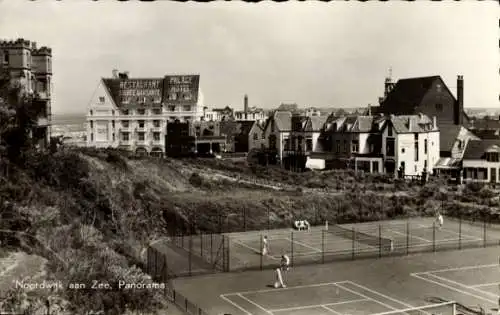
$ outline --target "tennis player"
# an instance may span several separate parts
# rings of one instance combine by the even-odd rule
[[[274,283],[274,287],[277,288],[281,287],[286,289],[286,285],[283,280],[284,272],[289,271],[290,258],[286,255],[282,255],[280,266],[280,267],[276,269],[276,282]]]
[[[439,226],[439,229],[441,229],[443,225],[444,221],[443,216],[442,217],[441,212],[440,214],[438,211],[436,220]]]
[[[269,254],[269,244],[267,235],[264,235],[262,241],[262,247],[261,252],[262,256],[265,256]]]

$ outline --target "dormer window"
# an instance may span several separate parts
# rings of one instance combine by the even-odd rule
[[[487,152],[486,155],[486,160],[489,162],[499,162],[499,153],[497,152]]]
[[[105,97],[101,96],[100,98],[99,96],[99,101],[100,103],[104,103],[105,101]]]
[[[388,129],[387,136],[390,137],[394,136],[393,135],[392,128],[389,124]]]

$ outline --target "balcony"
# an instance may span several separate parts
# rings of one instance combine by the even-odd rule
[[[147,141],[145,139],[141,140],[139,140],[139,139],[135,141],[135,145],[146,145],[147,143]]]
[[[37,120],[37,124],[39,127],[48,126],[49,126],[50,123],[48,119],[46,118],[48,117],[39,117]]]
[[[135,127],[134,131],[137,132],[145,132],[147,131],[146,127]]]
[[[121,127],[117,130],[120,132],[129,132],[131,131],[131,127],[130,126],[126,127],[122,127],[124,126]]]
[[[126,140],[120,139],[119,142],[120,145],[132,145],[132,141],[130,139]]]

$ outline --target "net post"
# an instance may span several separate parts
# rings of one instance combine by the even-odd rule
[[[456,304],[457,303],[453,302],[452,307],[452,315],[456,315]]]
[[[246,207],[243,207],[243,227],[245,232],[247,231],[246,216]]]
[[[381,224],[378,225],[379,242],[379,258],[383,257],[382,256],[382,237]]]
[[[436,225],[434,220],[433,225],[433,252],[437,251],[436,250]]]
[[[411,223],[407,222],[406,227],[406,254],[409,255],[410,239],[410,224]]]
[[[323,230],[321,230],[322,234],[322,264],[326,263],[325,262],[324,258],[326,257],[324,257],[325,251],[325,231]]]
[[[225,237],[227,240],[227,263],[226,272],[230,272],[230,240],[229,235],[226,235]]]
[[[352,229],[352,260],[356,259],[355,258],[355,245],[356,233],[354,227]]]
[[[290,263],[293,268],[294,264],[294,244],[293,246],[294,242],[294,233],[295,232],[291,231],[291,261]]]
[[[459,250],[461,250],[462,244],[462,216],[460,216],[459,219],[459,244],[458,244],[459,246]]]
[[[261,233],[260,238],[260,269],[262,272],[263,268],[263,237]]]

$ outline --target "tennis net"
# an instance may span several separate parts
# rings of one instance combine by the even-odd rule
[[[381,246],[383,250],[387,251],[391,251],[393,246],[392,240],[385,238],[380,237],[357,231],[339,226],[340,225],[330,225],[327,231],[328,233],[348,239],[357,241],[364,244],[372,246],[377,247]]]

